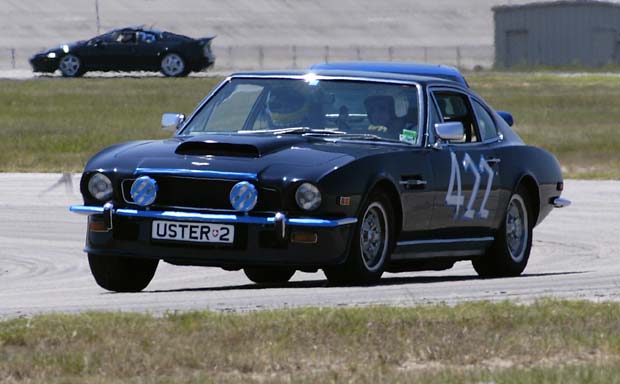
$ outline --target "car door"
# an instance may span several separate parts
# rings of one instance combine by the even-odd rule
[[[496,128],[488,122],[488,118],[492,120],[482,103],[463,90],[450,88],[431,88],[429,92],[429,109],[435,109],[439,122],[461,122],[465,130],[461,140],[443,141],[435,134],[434,126],[437,122],[432,122],[429,131],[433,133],[432,137],[434,150],[431,156],[435,194],[431,230],[437,238],[456,239],[472,239],[490,236],[496,224],[500,191],[499,186],[500,160],[497,156],[497,134],[493,138],[490,132]]]
[[[142,70],[157,70],[160,68],[161,58],[157,55],[162,49],[158,36],[154,33],[143,31],[137,31],[137,41],[134,53],[134,63],[135,69]]]
[[[111,40],[101,45],[101,65],[103,70],[121,70],[119,71],[136,69],[136,63],[135,56],[137,41],[136,31],[132,30],[122,30],[115,34]]]

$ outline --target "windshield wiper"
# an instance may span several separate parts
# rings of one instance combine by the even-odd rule
[[[404,141],[394,139],[384,138],[380,136],[372,134],[346,134],[341,137],[336,138],[335,140],[356,140],[373,141],[377,141],[393,143],[403,144],[412,145]]]
[[[276,129],[266,130],[241,130],[236,132],[240,134],[244,134],[267,133],[277,135],[284,134],[323,135],[344,134],[344,132],[339,131],[335,130],[325,129],[315,129],[308,127],[291,127],[287,128]]]

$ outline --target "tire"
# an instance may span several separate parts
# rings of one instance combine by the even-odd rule
[[[164,56],[161,62],[161,71],[165,76],[170,77],[181,77],[186,76],[189,72],[185,60],[179,55],[175,53],[169,53]]]
[[[520,187],[510,198],[502,225],[499,230],[495,241],[483,257],[472,260],[472,265],[480,277],[507,277],[520,275],[524,270],[528,262],[532,243],[533,218],[531,204],[526,190]]]
[[[61,58],[59,62],[58,67],[61,72],[62,76],[67,77],[78,77],[84,74],[82,63],[80,59],[76,56],[72,54],[67,54]]]
[[[325,268],[324,272],[329,282],[338,285],[344,284],[363,285],[375,284],[379,281],[385,269],[386,262],[389,258],[394,242],[394,218],[392,205],[388,197],[381,193],[375,193],[368,197],[367,202],[363,205],[359,216],[349,254],[344,264]]]
[[[252,281],[259,284],[266,283],[284,283],[289,281],[296,271],[293,269],[285,267],[249,267],[244,269],[244,274]]]
[[[98,285],[106,290],[118,292],[138,292],[143,290],[149,284],[153,277],[157,268],[159,260],[153,259],[134,258],[109,255],[101,255],[89,254],[88,257],[91,271]]]

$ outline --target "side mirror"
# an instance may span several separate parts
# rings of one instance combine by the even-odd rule
[[[514,122],[514,120],[512,114],[508,112],[504,111],[497,111],[497,114],[511,127],[513,126]]]
[[[161,124],[163,129],[168,130],[174,132],[178,129],[185,120],[185,115],[176,113],[165,113],[162,115]]]
[[[463,140],[465,134],[463,124],[460,122],[448,122],[442,123],[435,124],[435,131],[437,135],[440,139],[448,141],[453,140]]]

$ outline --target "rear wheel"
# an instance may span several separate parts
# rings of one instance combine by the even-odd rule
[[[329,282],[337,284],[372,284],[379,281],[384,271],[385,265],[392,247],[394,226],[392,205],[386,195],[379,193],[374,193],[368,200],[361,211],[362,213],[358,220],[350,252],[344,264],[325,268],[324,272]]]
[[[244,269],[244,274],[252,281],[256,283],[283,283],[288,282],[295,272],[295,270],[291,268],[283,267],[249,267]]]
[[[119,292],[138,292],[144,289],[149,284],[153,277],[157,268],[159,260],[153,259],[134,258],[111,255],[103,255],[89,254],[88,257],[91,271],[98,285],[107,290]]]
[[[524,188],[520,188],[511,197],[507,208],[506,213],[502,226],[494,243],[484,256],[477,259],[472,260],[473,267],[481,277],[496,277],[517,276],[521,274],[525,268],[529,259],[532,242],[532,236],[533,222],[531,212],[532,212],[527,192]]]
[[[84,72],[82,69],[82,64],[79,58],[72,54],[67,54],[60,59],[59,65],[59,69],[64,77],[77,77],[81,76]]]
[[[181,56],[175,53],[170,53],[165,55],[161,62],[161,71],[165,76],[170,77],[177,77],[186,76],[189,72],[187,69],[185,61]]]

